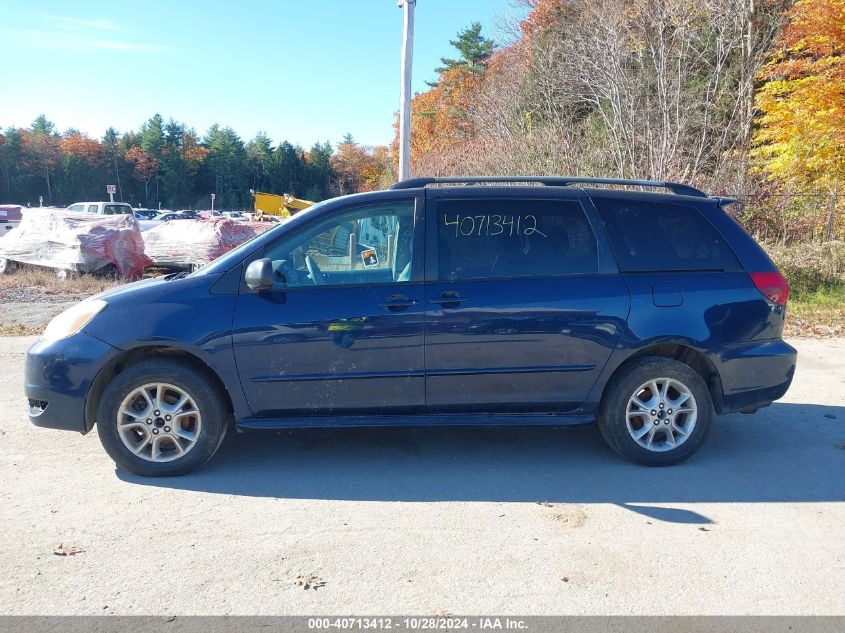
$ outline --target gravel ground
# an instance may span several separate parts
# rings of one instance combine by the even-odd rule
[[[685,465],[651,470],[619,460],[604,447],[596,429],[452,429],[314,430],[274,435],[232,435],[206,469],[184,478],[145,480],[114,469],[95,436],[33,428],[26,419],[20,367],[31,338],[0,339],[0,363],[11,370],[0,388],[6,412],[0,427],[0,612],[8,614],[435,614],[438,610],[458,614],[845,614],[845,340],[796,340],[800,353],[797,380],[784,400],[755,415],[719,417],[704,448]],[[297,587],[296,577],[313,575],[326,584],[316,589]],[[53,554],[58,544],[83,550],[72,557]]]
[[[3,289],[0,293],[0,323],[10,329],[17,325],[29,328],[43,327],[55,316],[87,296],[85,295],[61,294],[45,292],[35,288],[17,287]]]
[[[9,326],[19,325],[32,328],[45,326],[52,318],[73,305],[77,301],[67,301],[67,297],[61,297],[62,300],[37,302],[27,301],[23,302],[13,301],[0,301],[0,322]]]

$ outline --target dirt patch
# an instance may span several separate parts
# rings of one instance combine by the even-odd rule
[[[800,316],[789,315],[785,327],[784,336],[799,337],[828,338],[835,338],[845,336],[845,308],[832,309],[803,310]]]
[[[541,513],[543,517],[564,529],[572,529],[580,527],[584,524],[587,518],[586,512],[580,505],[570,504],[553,504],[542,508]]]
[[[67,301],[66,296],[64,301],[50,302],[4,302],[0,299],[0,334],[7,336],[13,336],[31,334],[39,334],[52,318],[73,305],[77,301]]]

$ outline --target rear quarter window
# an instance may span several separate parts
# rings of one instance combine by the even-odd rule
[[[620,270],[624,272],[675,271],[735,271],[742,269],[732,250],[711,223],[695,208],[680,204],[609,198],[593,198],[593,202],[599,211]]]

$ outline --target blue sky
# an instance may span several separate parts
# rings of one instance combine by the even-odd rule
[[[392,121],[398,106],[402,13],[395,0],[182,0],[0,1],[0,38],[4,49],[0,65],[0,127],[29,125],[38,114],[45,113],[61,131],[72,126],[98,138],[110,124],[122,131],[137,128],[155,112],[185,122],[202,134],[214,122],[232,126],[246,141],[259,131],[266,131],[275,142],[285,139],[307,146],[326,139],[335,144],[347,131],[364,144],[387,144],[393,137]],[[506,37],[496,29],[504,16],[515,15],[510,0],[417,0],[413,90],[424,90],[442,56],[454,56],[448,41],[472,21],[480,21],[487,36]]]

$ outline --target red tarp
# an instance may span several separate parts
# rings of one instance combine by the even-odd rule
[[[19,262],[61,269],[93,272],[113,263],[121,276],[131,278],[140,277],[145,267],[152,263],[144,253],[144,243],[137,223],[132,215],[103,215],[39,209],[23,209],[23,217],[18,228],[8,233],[0,242],[0,257]]]
[[[170,220],[143,233],[146,253],[156,265],[171,266],[199,266],[209,262],[248,240],[275,226],[274,224],[261,222],[239,222],[228,219],[205,219],[201,220]]]

